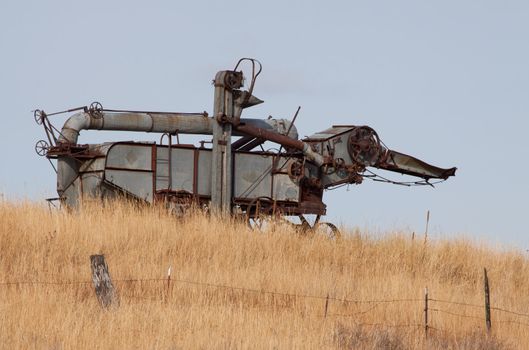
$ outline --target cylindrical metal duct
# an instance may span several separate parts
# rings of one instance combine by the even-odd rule
[[[212,133],[214,120],[201,114],[156,113],[118,112],[103,112],[96,117],[84,112],[80,112],[69,118],[65,123],[62,129],[58,142],[77,144],[79,134],[81,130],[108,130],[163,133],[198,134],[211,135]],[[298,135],[295,126],[290,126],[291,122],[284,119],[246,119],[242,118],[240,122],[259,128],[285,135],[290,127],[289,137],[297,139]],[[233,133],[237,136],[242,136],[242,134]]]
[[[245,134],[250,135],[256,138],[264,139],[270,141],[278,143],[285,147],[290,148],[296,149],[303,152],[307,159],[313,162],[317,165],[320,166],[324,164],[323,156],[312,150],[309,144],[299,140],[294,140],[286,136],[273,131],[266,130],[262,128],[259,128],[249,124],[244,124],[241,119],[241,124],[237,125],[235,129]]]

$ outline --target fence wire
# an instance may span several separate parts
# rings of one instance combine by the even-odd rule
[[[483,321],[485,321],[485,318],[480,317],[471,315],[457,313],[441,309],[429,308],[428,311],[437,312],[446,314],[459,317],[467,318],[471,318]]]
[[[464,306],[473,307],[482,308],[485,306],[481,305],[473,304],[463,302],[453,301],[443,300],[439,299],[429,298],[428,300],[430,301],[448,304]]]
[[[424,300],[422,299],[386,299],[360,300],[305,294],[300,294],[272,291],[261,289],[250,288],[205,282],[193,281],[192,280],[160,278],[152,278],[148,279],[112,279],[112,283],[134,283],[153,282],[176,283],[180,283],[200,286],[236,290],[260,294],[266,294],[296,298],[302,298],[324,300],[334,301],[343,303],[362,304],[360,303],[372,304],[406,302],[416,302]],[[7,282],[0,282],[0,285],[83,285],[92,284],[92,281],[11,281]]]
[[[329,313],[322,317],[353,317],[367,314],[383,304],[402,303],[425,303],[425,298],[382,299],[365,300],[333,297],[310,294],[300,294],[228,285],[182,279],[154,278],[130,278],[128,279],[113,279],[113,283],[145,283],[162,282],[168,286],[176,283],[192,285],[208,288],[228,289],[236,291],[265,295],[270,295],[294,298],[313,299],[317,300],[350,304],[375,304],[364,310],[351,313]],[[1,281],[0,286],[17,286],[24,285],[55,286],[92,285],[94,282],[83,280],[77,281],[73,280],[67,281],[44,281],[40,280],[34,281],[24,280],[26,281]],[[454,312],[439,308],[428,308],[428,312],[438,313],[442,313],[457,317],[475,319],[483,322],[485,318],[477,316]],[[428,298],[428,302],[476,308],[484,308],[484,305],[475,304],[457,301]],[[409,327],[424,327],[424,325],[411,325],[407,324],[399,325],[395,325],[380,323],[358,323],[359,326]],[[522,317],[529,318],[529,314],[511,310],[504,308],[491,306],[490,309],[512,315]],[[504,324],[514,324],[529,327],[529,323],[522,322],[514,320],[495,320],[495,323]],[[135,296],[131,296],[131,298],[145,300],[155,301],[160,299]],[[443,331],[435,328],[429,325],[428,329]]]

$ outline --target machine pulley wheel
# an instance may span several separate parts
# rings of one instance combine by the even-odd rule
[[[243,84],[243,76],[242,72],[230,71],[232,72],[227,72],[227,73],[224,79],[224,83],[227,88],[231,90],[239,89]]]
[[[38,110],[38,109],[34,111],[34,119],[35,121],[38,125],[42,125],[44,121],[45,114],[44,111]]]
[[[47,153],[49,149],[49,144],[44,140],[39,140],[36,144],[35,146],[35,150],[38,155],[41,156],[45,156]]]
[[[297,181],[301,180],[304,176],[304,166],[302,161],[296,160],[297,161],[293,161],[288,165],[287,170],[289,177],[293,180]]]
[[[372,166],[377,163],[383,151],[379,137],[375,130],[367,126],[362,126],[354,129],[349,136],[348,148],[349,154],[354,161],[364,166]]]
[[[94,118],[97,119],[99,119],[103,117],[103,107],[101,103],[97,102],[92,102],[89,107],[88,113]]]

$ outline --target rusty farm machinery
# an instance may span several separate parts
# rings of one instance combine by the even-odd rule
[[[456,168],[442,169],[386,147],[375,130],[368,126],[336,125],[300,140],[294,123],[298,114],[291,120],[270,118],[264,119],[241,118],[244,110],[263,102],[253,95],[256,80],[261,72],[261,65],[256,59],[242,58],[232,70],[219,71],[213,80],[214,90],[213,114],[204,112],[194,113],[160,112],[106,109],[99,103],[49,114],[40,109],[34,112],[35,121],[45,129],[46,139],[38,141],[35,147],[38,154],[48,158],[56,170],[58,200],[66,207],[76,207],[83,197],[108,198],[124,196],[148,203],[163,202],[180,213],[194,205],[222,214],[240,215],[249,222],[258,223],[266,216],[298,216],[302,227],[312,227],[304,215],[315,215],[314,225],[319,225],[321,216],[326,214],[326,206],[323,201],[324,190],[348,184],[360,184],[366,179],[409,185],[431,185],[455,175]],[[112,130],[157,133],[161,135],[160,142],[112,142],[97,144],[82,144],[77,141],[81,130]],[[374,168],[413,176],[418,180],[404,183],[390,180],[375,173]],[[209,135],[209,140],[201,141],[198,145],[181,143],[179,135]],[[62,113],[73,113],[59,131],[50,121],[50,117]],[[247,63],[252,70],[245,89],[245,77],[240,67]],[[266,141],[279,145],[274,150],[265,150],[262,146]],[[328,224],[334,232],[334,225]]]

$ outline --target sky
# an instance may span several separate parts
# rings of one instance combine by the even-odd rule
[[[302,106],[296,124],[300,136],[307,136],[336,124],[368,125],[376,129],[383,141],[391,148],[442,167],[458,167],[457,176],[435,187],[405,187],[367,181],[362,185],[325,192],[324,200],[328,207],[327,221],[377,232],[399,231],[424,233],[426,212],[430,210],[430,237],[462,237],[529,250],[529,185],[527,181],[529,146],[526,136],[529,130],[529,1],[381,1],[138,1],[5,1],[0,2],[0,91],[3,164],[0,168],[0,192],[6,198],[27,198],[38,201],[55,196],[55,174],[47,161],[34,153],[35,142],[46,137],[43,131],[33,120],[32,110],[39,108],[49,112],[101,102],[105,108],[188,112],[213,111],[213,88],[210,83],[218,70],[232,69],[240,57],[255,57],[264,65],[253,94],[266,102],[244,111],[243,118],[292,118],[298,106]],[[113,140],[159,140],[159,135],[141,133],[112,133],[82,132],[80,143],[94,143]],[[67,116],[51,119],[59,128]],[[401,175],[389,174],[398,181]]]

